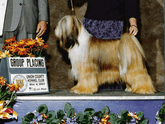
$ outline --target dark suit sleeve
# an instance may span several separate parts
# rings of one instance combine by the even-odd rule
[[[139,19],[139,0],[125,0],[125,5],[126,15],[129,20],[132,16],[133,17],[137,19]]]
[[[39,14],[39,19],[37,20],[42,21],[43,20],[48,22],[48,1],[46,0],[38,0],[38,4]]]

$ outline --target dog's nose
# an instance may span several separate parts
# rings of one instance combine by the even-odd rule
[[[57,27],[52,28],[55,30],[56,28]]]

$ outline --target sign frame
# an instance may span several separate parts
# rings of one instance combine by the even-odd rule
[[[0,76],[6,78],[8,84],[19,82],[22,86],[17,92],[16,94],[20,95],[31,94],[38,94],[49,93],[49,86],[48,82],[46,65],[45,61],[45,57],[8,57],[1,59],[0,68]]]

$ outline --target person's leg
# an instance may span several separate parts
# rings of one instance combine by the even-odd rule
[[[24,13],[23,15],[24,11],[23,13],[24,10],[22,10],[22,13],[20,21],[18,28],[17,37],[17,41],[24,39],[32,38],[33,40],[35,38],[35,34],[29,34],[26,30],[25,24]],[[23,8],[22,7],[22,9],[23,9]]]

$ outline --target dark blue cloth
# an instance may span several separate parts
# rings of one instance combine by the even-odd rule
[[[137,20],[139,17],[139,0],[89,0],[87,8],[85,15],[85,19],[86,18],[97,20],[125,20],[126,17],[128,20],[132,17],[136,18]]]
[[[124,21],[116,21],[112,20],[106,21],[98,20],[94,20],[86,18],[83,19],[83,24],[85,28],[86,28],[89,33],[95,37],[103,39],[119,39],[123,33],[123,31]]]

